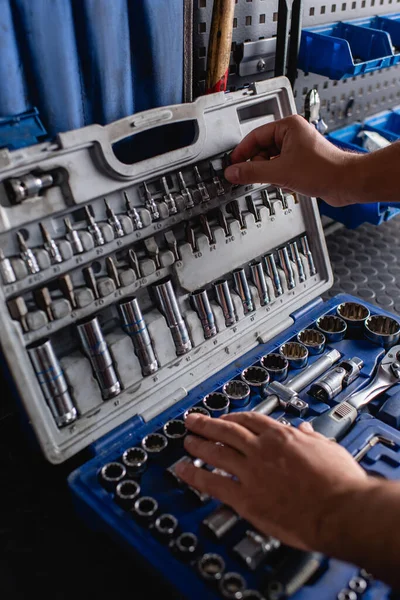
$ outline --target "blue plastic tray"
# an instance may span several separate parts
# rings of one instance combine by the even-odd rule
[[[275,350],[283,343],[295,337],[300,330],[313,324],[320,315],[335,311],[339,303],[357,299],[346,295],[339,295],[325,304],[319,299],[291,316],[296,320],[291,328],[265,345],[261,345],[190,392],[187,398],[146,424],[138,417],[103,439],[93,447],[94,458],[80,467],[69,476],[69,483],[78,511],[87,524],[108,534],[135,554],[136,560],[140,560],[157,572],[161,581],[173,584],[180,596],[197,600],[220,598],[217,590],[200,579],[194,564],[185,564],[176,557],[168,547],[158,542],[149,529],[141,526],[126,512],[114,503],[112,494],[104,490],[98,481],[97,474],[103,463],[118,459],[126,448],[139,444],[144,435],[160,429],[167,420],[180,417],[188,407],[198,404],[204,395],[221,387],[224,382],[238,375],[244,367],[257,362],[264,354]],[[222,555],[227,565],[226,570],[240,572],[245,579],[249,588],[263,589],[265,579],[272,570],[271,564],[265,564],[252,573],[234,557],[230,549],[243,535],[248,526],[243,521],[220,543],[208,539],[201,528],[201,521],[219,505],[215,500],[202,504],[181,487],[177,487],[164,470],[174,462],[185,452],[179,448],[168,452],[162,461],[151,464],[142,476],[140,483],[143,495],[152,495],[158,500],[161,512],[171,512],[178,518],[181,531],[190,531],[199,536],[200,552],[216,552]],[[374,433],[384,431],[399,444],[391,452],[390,461],[385,457],[386,451],[368,455],[362,464],[368,469],[385,477],[400,479],[400,432],[365,413],[359,417],[354,427],[342,443],[353,453],[357,452]],[[331,559],[322,575],[293,596],[293,600],[334,600],[339,592],[358,571],[356,567]],[[338,403],[348,394],[364,385],[374,371],[377,361],[385,351],[363,339],[360,333],[330,346],[338,349],[344,357],[360,356],[365,362],[361,375],[347,390],[337,397]],[[380,582],[373,582],[363,598],[367,600],[389,599],[389,589]],[[307,418],[312,418],[328,409],[328,405],[314,400],[304,391],[299,395],[311,405]],[[250,409],[261,400],[254,395],[246,409]],[[285,415],[295,426],[301,422],[299,418]],[[376,314],[377,308],[369,304],[371,314]],[[276,411],[272,416],[276,418],[282,415],[282,411]]]
[[[395,141],[400,139],[400,107],[399,107],[389,111],[385,111],[367,119],[364,121],[364,125],[371,129],[376,131],[391,141]]]
[[[13,150],[32,145],[44,140],[47,136],[47,132],[42,123],[37,108],[13,116],[0,118],[0,148],[7,148]]]

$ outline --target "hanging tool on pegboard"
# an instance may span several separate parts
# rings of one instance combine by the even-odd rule
[[[232,35],[235,0],[214,0],[211,26],[208,49],[206,84],[206,94],[222,91],[226,91],[228,77],[232,39]]]

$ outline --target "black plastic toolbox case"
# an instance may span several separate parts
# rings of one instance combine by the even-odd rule
[[[321,296],[333,282],[316,200],[282,192],[268,185],[232,186],[222,178],[228,152],[253,128],[296,112],[291,90],[286,78],[264,81],[245,91],[202,97],[192,104],[166,107],[137,114],[104,127],[92,126],[58,135],[56,141],[0,154],[0,233],[2,285],[0,291],[3,354],[24,408],[46,459],[59,464],[89,446],[95,457],[71,474],[69,482],[79,510],[87,522],[125,543],[175,586],[180,595],[192,598],[217,597],[248,598],[243,590],[259,590],[262,597],[291,550],[258,535],[248,523],[238,520],[223,540],[211,540],[203,523],[218,507],[218,503],[183,487],[174,475],[172,465],[183,456],[184,412],[196,405],[216,412],[225,410],[227,394],[219,394],[227,381],[239,379],[243,369],[285,346],[292,368],[307,362],[308,350],[297,345],[297,335],[327,313],[336,315],[337,305],[357,300],[342,296],[323,304]],[[374,417],[383,401],[373,401],[369,414],[362,414],[343,442],[354,454],[383,429],[395,445],[368,453],[362,465],[389,479],[398,477],[400,433]],[[386,350],[364,338],[363,329],[349,327],[343,340],[331,341],[314,356],[310,344],[309,366],[334,349],[343,360],[358,356],[365,363],[358,378],[335,399],[335,404],[368,382]],[[317,572],[293,597],[298,598],[333,598],[360,574],[358,568],[321,558]],[[293,425],[326,412],[330,405],[309,395],[309,385],[299,395],[306,407],[300,411],[293,406],[274,411],[273,416]],[[223,556],[225,572],[238,574],[212,585],[199,576],[198,559],[207,552]],[[167,512],[179,522],[169,544],[161,542],[153,522]],[[238,554],[237,544],[248,540],[262,556],[254,571]],[[363,574],[365,598],[388,598],[388,588]],[[232,400],[232,410],[251,410],[263,400],[254,390],[244,401]],[[136,467],[123,467],[120,457],[130,449]],[[161,153],[153,143],[172,140],[174,149]],[[114,494],[118,481],[130,492],[125,499]],[[173,135],[184,131],[190,136],[182,147]],[[131,509],[138,501],[143,513],[140,521]],[[145,442],[147,462],[143,464],[143,438],[157,433]],[[103,466],[116,463],[105,478]],[[181,557],[190,549],[187,561]]]

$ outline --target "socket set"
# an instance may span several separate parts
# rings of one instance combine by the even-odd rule
[[[182,596],[197,598],[281,598],[276,589],[294,589],[288,574],[294,572],[311,599],[324,597],[326,558],[298,552],[267,536],[263,536],[231,510],[193,488],[186,488],[176,475],[176,464],[191,459],[184,450],[185,420],[193,411],[214,419],[234,410],[254,410],[278,418],[283,425],[295,426],[307,418],[344,441],[359,430],[365,410],[343,407],[347,397],[363,387],[382,366],[390,388],[398,375],[388,355],[400,339],[400,325],[389,313],[379,314],[373,308],[346,297],[323,304],[320,296],[332,285],[332,276],[316,201],[267,185],[233,186],[224,179],[224,169],[236,144],[255,127],[296,112],[288,80],[279,77],[239,92],[201,97],[195,103],[154,109],[102,127],[94,126],[60,134],[56,141],[5,154],[0,159],[0,313],[4,362],[42,451],[51,463],[61,463],[89,446],[94,457],[71,474],[69,483],[77,505],[92,523],[124,541],[176,587]],[[153,145],[160,126],[186,123],[194,130],[192,141],[163,152]],[[383,427],[382,404],[371,391],[368,417]],[[336,413],[347,409],[343,430],[331,432]],[[349,587],[348,565],[336,567],[347,572],[338,591]],[[315,573],[311,587],[298,571]],[[135,138],[144,158],[138,161]],[[213,469],[197,460],[198,468]],[[150,150],[145,135],[151,134]]]

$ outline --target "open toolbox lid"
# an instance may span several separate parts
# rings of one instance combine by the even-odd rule
[[[95,125],[60,134],[55,141],[10,152],[0,151],[0,246],[10,263],[2,263],[2,275],[9,266],[16,280],[0,286],[0,320],[3,355],[24,408],[46,458],[53,463],[62,462],[129,420],[150,420],[186,396],[188,391],[257,345],[266,342],[294,323],[290,315],[312,302],[332,285],[332,275],[316,200],[283,193],[266,185],[233,186],[223,179],[223,158],[254,128],[297,112],[288,79],[278,78],[258,83],[244,91],[200,97],[195,103],[160,108],[136,114],[104,127]],[[307,253],[289,257],[289,263],[278,263],[277,273],[283,292],[278,296],[271,277],[265,275],[269,301],[262,305],[255,285],[250,284],[253,310],[246,312],[238,293],[231,293],[238,320],[226,328],[222,309],[212,295],[212,284],[223,277],[230,279],[232,271],[260,258],[306,235],[317,272],[311,270]],[[34,370],[26,348],[42,342],[49,338],[79,417],[71,424],[58,427],[37,379],[47,375]],[[122,392],[105,402],[88,358],[82,352],[76,332],[76,323],[97,315]],[[122,329],[117,304],[135,295],[139,301],[159,366],[156,372],[144,378],[130,337]],[[166,321],[156,306],[151,286],[171,277],[177,299],[193,348],[179,357]],[[190,294],[201,288],[208,288],[217,330],[216,335],[206,340],[202,325],[190,301]],[[83,251],[75,252],[72,237],[65,234],[64,218],[68,217],[79,237]],[[188,125],[192,130],[192,142],[179,148],[174,133]],[[75,306],[60,292],[60,278],[70,275]],[[105,242],[97,246],[85,210],[87,206]],[[38,264],[37,273],[28,273],[30,260],[17,238],[18,232]],[[126,201],[137,210],[143,227],[139,230],[126,212]],[[174,148],[164,153],[148,146],[149,138],[152,144],[173,141]],[[211,228],[211,239],[198,226],[199,217],[206,214]],[[119,286],[110,276],[108,257],[112,257],[120,277]],[[191,208],[177,175],[180,171],[194,204]],[[209,199],[203,197],[193,166],[197,166]],[[138,263],[136,275],[128,251],[134,250]],[[44,225],[52,240],[44,240],[39,223]],[[294,287],[289,289],[286,269],[292,272]],[[220,208],[227,229],[214,217]],[[95,281],[88,284],[88,270],[91,265]],[[150,200],[154,200],[159,217],[155,219]],[[55,261],[53,242],[62,260]],[[143,158],[130,164],[126,157]],[[171,196],[178,212],[171,211]],[[159,183],[165,177],[166,188]]]

